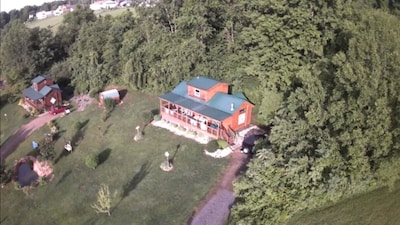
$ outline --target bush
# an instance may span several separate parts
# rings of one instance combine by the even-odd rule
[[[99,161],[99,157],[97,155],[91,154],[92,155],[88,155],[85,160],[85,163],[87,167],[92,169],[96,169],[96,168],[98,165]]]
[[[11,171],[11,170],[6,169],[6,167],[5,166],[0,164],[0,185],[3,186],[7,184],[11,179],[12,174]]]
[[[156,121],[160,121],[162,118],[160,114],[157,114],[153,116],[153,120]]]
[[[104,122],[108,119],[109,115],[109,112],[106,110],[104,110],[101,115],[101,119],[103,123]]]
[[[141,114],[141,118],[144,123],[146,123],[146,124],[151,122],[154,116],[153,116],[152,112],[149,112],[145,111],[147,112],[142,112]]]
[[[219,144],[218,144],[217,140],[212,140],[208,142],[206,146],[206,149],[210,151],[217,150],[219,148]]]
[[[104,104],[105,110],[109,112],[113,111],[114,108],[116,104],[116,101],[110,98],[105,99],[103,100]]]
[[[229,144],[227,143],[228,142],[222,139],[220,139],[218,140],[217,141],[219,148],[223,149],[229,146]]]
[[[73,125],[74,130],[77,131],[81,129],[82,125],[83,124],[79,121],[75,121]]]
[[[48,183],[48,180],[44,177],[39,177],[38,181],[38,185],[41,186],[43,186]]]
[[[94,89],[93,89],[89,92],[89,96],[92,98],[97,98],[99,93],[100,93],[101,89],[97,88]]]

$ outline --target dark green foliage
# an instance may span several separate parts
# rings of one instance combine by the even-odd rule
[[[141,113],[141,119],[145,124],[149,123],[153,120],[154,116],[152,112],[146,111],[145,111]]]
[[[1,187],[5,185],[9,182],[11,181],[11,179],[12,171],[6,168],[6,167],[2,162],[0,165],[0,185]]]
[[[55,142],[51,141],[44,140],[39,143],[39,146],[37,150],[42,158],[42,159],[47,160],[51,160],[55,158],[55,153],[56,155],[54,148],[54,143]]]
[[[218,145],[220,149],[223,149],[229,146],[229,144],[227,143],[228,142],[222,139],[218,139],[220,140],[217,140]]]
[[[216,140],[211,140],[207,143],[206,148],[208,151],[213,151],[218,149],[219,147],[218,141]]]
[[[99,157],[97,155],[91,154],[89,155],[85,158],[85,165],[89,168],[94,169],[98,166],[99,162]]]
[[[108,110],[106,111],[111,112],[114,108],[116,105],[116,101],[112,99],[104,99],[104,104],[105,110]]]
[[[400,84],[399,1],[380,1],[305,1],[244,1],[172,1],[160,0],[155,7],[142,7],[135,9],[136,17],[130,11],[115,17],[108,16],[96,18],[91,10],[80,8],[67,15],[59,31],[52,37],[48,30],[28,29],[20,22],[12,21],[21,14],[16,11],[7,15],[2,13],[2,25],[8,23],[3,30],[0,49],[1,73],[16,92],[28,86],[30,79],[40,72],[51,71],[55,77],[62,77],[69,81],[77,93],[100,89],[111,83],[119,83],[132,89],[154,94],[160,94],[170,90],[181,81],[200,74],[232,83],[234,92],[241,91],[256,105],[257,123],[274,125],[268,140],[257,141],[255,148],[257,155],[251,162],[247,171],[235,184],[237,203],[233,206],[231,219],[233,224],[276,224],[284,221],[298,211],[316,208],[329,202],[335,202],[345,197],[384,185],[392,186],[399,177],[398,167],[400,155]],[[146,124],[155,118],[151,112],[143,112],[138,116]],[[106,101],[101,120],[106,121],[112,109]],[[205,147],[211,151],[219,148],[217,141],[212,141]]]
[[[157,114],[153,116],[153,120],[156,121],[158,121],[162,119],[161,115],[159,114]]]
[[[79,121],[75,121],[73,125],[73,129],[77,132],[78,131],[82,128],[82,123]]]

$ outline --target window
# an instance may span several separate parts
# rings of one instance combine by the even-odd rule
[[[199,97],[200,97],[200,90],[199,89],[195,89],[194,92],[194,96]]]
[[[241,113],[245,113],[246,111],[245,107],[244,109],[242,109],[238,112]]]

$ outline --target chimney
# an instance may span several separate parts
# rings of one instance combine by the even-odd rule
[[[235,104],[231,103],[231,111],[234,111],[234,105]]]

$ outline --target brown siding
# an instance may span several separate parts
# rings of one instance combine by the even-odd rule
[[[207,92],[209,93],[207,93],[205,101],[207,102],[217,93],[219,92],[226,93],[227,95],[228,91],[229,85],[226,83],[219,83],[216,85]]]
[[[228,91],[229,85],[226,83],[219,83],[215,85],[215,86],[208,90],[207,91],[205,90],[194,87],[190,85],[188,85],[188,94],[189,96],[197,98],[206,102],[208,102],[217,92],[228,93]],[[195,90],[198,89],[200,92],[200,96],[195,96]]]
[[[244,102],[239,108],[232,116],[228,118],[223,121],[224,126],[228,127],[229,125],[233,130],[237,131],[244,128],[248,126],[251,122],[252,111],[253,105],[247,102]],[[240,124],[241,125],[238,124],[240,112],[241,109],[245,109],[246,117],[244,123]]]

